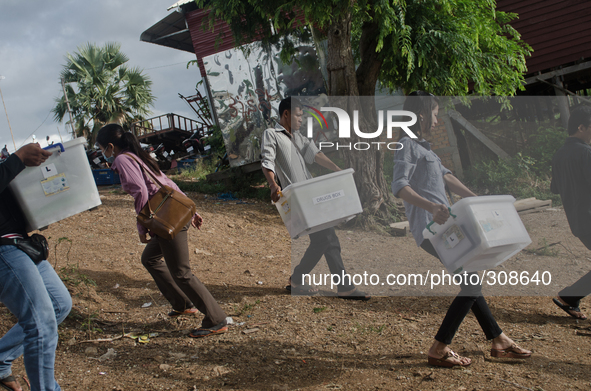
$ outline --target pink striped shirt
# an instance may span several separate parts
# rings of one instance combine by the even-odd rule
[[[138,157],[128,150],[124,150],[120,154],[116,156],[115,160],[112,165],[112,169],[117,172],[120,176],[121,185],[122,189],[133,197],[135,201],[135,209],[138,214],[146,204],[151,197],[158,191],[159,187],[153,183],[151,178],[139,167],[138,163],[131,157],[124,154],[128,153],[134,155],[139,162],[143,165],[145,169],[153,173],[151,169]],[[180,192],[179,187],[162,172],[160,175],[153,174],[162,184],[170,187]],[[149,231],[138,222],[137,226],[139,234],[145,234]]]

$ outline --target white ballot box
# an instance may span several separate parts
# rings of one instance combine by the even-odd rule
[[[498,196],[484,196],[464,198],[452,206],[450,218],[442,226],[432,222],[423,232],[424,238],[430,240],[444,265],[450,272],[459,273],[485,270],[493,268],[519,252],[532,242],[514,206],[515,198],[509,195]]]
[[[15,196],[27,220],[27,230],[31,231],[45,227],[50,224],[95,207],[101,204],[100,198],[84,148],[85,138],[79,138],[60,144],[56,144],[46,148],[54,154],[38,167],[27,167],[14,179],[10,182],[9,187]]]
[[[275,204],[292,238],[296,239],[301,236],[320,231],[350,220],[363,211],[353,177],[354,169],[347,169],[308,180],[292,184],[283,189],[281,198]]]

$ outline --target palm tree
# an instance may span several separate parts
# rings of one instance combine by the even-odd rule
[[[155,99],[151,91],[151,82],[141,69],[127,67],[128,57],[120,51],[120,43],[108,43],[101,47],[88,43],[78,49],[72,56],[69,52],[66,56],[67,62],[60,75],[66,82],[66,92],[73,114],[74,126],[78,135],[84,136],[92,146],[95,140],[97,131],[104,125],[108,123],[117,122],[125,127],[132,122],[143,119],[150,114],[149,107],[153,105]],[[56,98],[56,105],[53,110],[55,121],[61,122],[67,113],[65,97]]]

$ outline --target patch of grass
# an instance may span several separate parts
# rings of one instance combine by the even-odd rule
[[[204,180],[196,182],[188,181],[183,181],[176,178],[171,178],[178,186],[183,192],[195,192],[203,194],[214,194],[227,192],[225,185],[219,182],[208,182]]]
[[[68,318],[74,321],[79,324],[80,329],[87,332],[87,336],[90,337],[90,333],[95,332],[102,333],[103,331],[101,328],[95,327],[95,322],[98,318],[98,312],[91,312],[89,311],[87,316],[83,316],[80,312],[72,311],[68,314]]]
[[[207,175],[215,171],[215,165],[211,159],[203,160],[205,159],[197,160],[195,164],[185,169],[182,169],[180,173],[175,177],[181,180],[204,180]]]
[[[57,264],[58,260],[57,253],[57,247],[63,242],[69,243],[69,245],[68,249],[66,253],[66,260],[69,265],[69,254],[72,247],[72,240],[66,237],[60,237],[54,247],[55,261],[54,265],[54,269],[57,269]]]
[[[80,285],[81,283],[87,286],[97,286],[97,283],[92,279],[86,275],[81,273],[76,265],[67,265],[67,266],[60,268],[59,275],[62,281],[66,283],[71,283],[76,286]]]
[[[371,325],[367,326],[364,326],[357,322],[356,321],[355,326],[353,326],[351,330],[354,332],[358,332],[362,334],[370,333],[374,333],[379,334],[384,330],[386,325],[375,326]]]
[[[555,257],[559,255],[558,251],[551,247],[559,243],[548,244],[546,239],[544,238],[543,238],[537,242],[540,247],[536,249],[524,249],[523,251],[527,253],[535,255],[544,256]]]
[[[244,198],[257,199],[265,201],[270,201],[270,191],[266,179],[261,171],[246,173],[242,172],[240,167],[230,168],[230,177],[224,180],[214,182],[205,180],[206,172],[200,180],[192,180],[197,176],[191,176],[190,172],[183,177],[183,173],[176,176],[171,176],[171,178],[179,187],[183,191],[190,191],[205,194],[232,193],[234,197],[240,199]]]
[[[313,308],[313,312],[316,313],[320,313],[326,310],[328,308],[324,306],[322,307],[317,307]]]
[[[370,326],[368,327],[368,331],[378,333],[378,334],[380,333],[384,330],[386,325],[384,324],[385,325],[377,326],[378,327]]]
[[[243,308],[239,310],[238,312],[236,307],[235,310],[236,312],[237,310],[237,316],[240,316],[252,310],[259,304],[260,304],[260,300],[255,300],[257,301],[249,305],[248,303],[244,304]]]
[[[98,318],[98,313],[96,312],[90,313],[90,311],[88,315],[82,322],[80,328],[83,330],[91,332],[97,332],[101,333],[104,331],[100,328],[94,326],[94,320]]]

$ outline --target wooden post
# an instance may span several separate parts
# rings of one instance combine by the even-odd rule
[[[62,87],[64,95],[64,97],[67,107],[68,113],[69,111],[70,122],[72,129],[72,136],[73,138],[77,138],[74,125],[72,113],[67,95],[65,87],[65,81],[63,77],[62,76],[61,81]]]
[[[16,146],[11,126],[4,101],[2,93],[0,87],[0,97],[2,98],[2,102],[4,107],[5,112],[9,127],[10,132],[12,137],[13,144],[16,152],[17,149]],[[4,79],[4,76],[0,76],[0,80]]]
[[[511,157],[496,144],[485,135],[467,120],[458,112],[454,110],[450,110],[447,114],[465,128],[469,132],[477,138],[481,142],[490,150],[497,155],[500,159],[508,159]]]
[[[557,101],[560,114],[561,123],[566,130],[568,126],[568,120],[570,116],[570,111],[569,107],[568,98],[566,94],[563,90],[564,87],[561,80],[557,77],[553,77],[553,83],[560,88],[554,87],[555,94],[557,97]]]
[[[453,149],[452,156],[452,160],[454,167],[454,175],[461,179],[463,178],[463,169],[459,152],[457,141],[451,120],[447,113],[443,113],[442,118],[444,125],[446,129],[449,141],[452,149]]]

